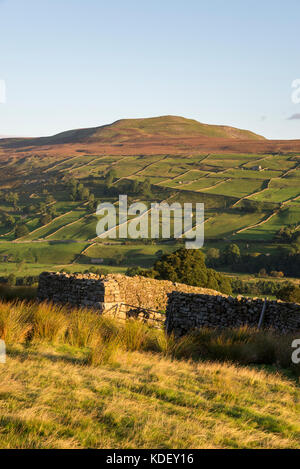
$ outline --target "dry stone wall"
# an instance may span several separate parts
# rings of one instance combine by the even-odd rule
[[[194,329],[205,327],[217,327],[221,328],[236,327],[247,325],[251,327],[257,327],[263,307],[264,300],[241,297],[235,298],[229,296],[194,294],[179,292],[173,292],[168,295],[169,299],[166,314],[166,328],[169,333],[173,332],[177,336],[181,336]],[[271,328],[281,333],[286,333],[300,331],[300,305],[275,301],[267,301],[264,317],[263,327]]]
[[[43,301],[50,301],[82,307],[90,307],[95,309],[102,313],[110,313],[119,317],[125,318],[129,315],[144,318],[162,323],[165,321],[165,312],[168,298],[167,294],[176,291],[207,294],[220,294],[216,291],[167,281],[163,281],[137,276],[133,277],[129,277],[119,274],[110,274],[106,276],[101,276],[94,274],[70,274],[62,273],[44,272],[39,276],[38,296],[38,300]],[[150,315],[142,309],[153,309]]]
[[[147,321],[154,324],[166,324],[167,332],[174,332],[175,336],[180,336],[196,328],[205,327],[236,327],[246,325],[257,327],[262,310],[264,301],[260,299],[253,299],[242,297],[234,298],[212,290],[137,276],[129,277],[119,274],[110,274],[106,276],[101,276],[94,274],[73,274],[44,272],[39,276],[38,299],[77,306],[93,308],[101,313],[108,313],[123,319],[129,316],[133,316]],[[267,301],[264,322],[264,327],[270,327],[282,333],[300,331],[300,305],[293,304],[276,301]]]

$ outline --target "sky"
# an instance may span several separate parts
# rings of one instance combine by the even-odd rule
[[[115,0],[110,2],[106,0],[0,0],[0,86],[5,83],[5,102],[0,103],[0,135],[23,136],[51,135],[68,129],[98,126],[123,118],[150,117],[164,115],[179,115],[210,124],[230,125],[254,131],[268,138],[287,139],[300,138],[300,44],[299,40],[300,0]]]

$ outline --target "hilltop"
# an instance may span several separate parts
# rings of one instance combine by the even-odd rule
[[[71,130],[47,137],[23,139],[22,138],[6,139],[2,142],[5,146],[50,145],[56,145],[68,143],[108,143],[112,144],[129,141],[137,141],[147,139],[174,138],[175,137],[187,138],[192,137],[216,138],[240,140],[265,140],[265,138],[247,130],[243,130],[228,126],[204,124],[192,119],[188,119],[178,116],[162,116],[160,117],[134,119],[125,119],[119,120],[111,124],[97,127]]]
[[[37,156],[45,157],[45,156],[57,159],[75,153],[107,155],[146,155],[175,154],[197,154],[201,152],[236,153],[248,153],[257,154],[300,151],[300,140],[269,140],[250,131],[222,125],[211,125],[178,116],[163,116],[157,117],[134,119],[122,119],[110,124],[96,127],[68,130],[52,136],[33,138],[4,138],[0,140],[0,159],[5,161],[12,157],[18,158],[31,156],[33,150]]]

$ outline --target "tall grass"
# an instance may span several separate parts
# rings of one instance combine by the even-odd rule
[[[277,367],[288,368],[300,376],[300,366],[291,362],[292,350],[291,346],[293,339],[298,338],[296,334],[284,335],[279,335],[270,330],[261,331],[247,327],[223,330],[203,328],[181,338],[176,338],[172,335],[167,336],[163,330],[153,328],[137,320],[131,319],[125,322],[121,322],[98,314],[90,310],[84,309],[75,309],[69,310],[64,307],[48,303],[31,303],[18,301],[12,303],[0,302],[0,337],[8,344],[35,342],[45,342],[67,344],[77,347],[89,349],[87,362],[94,365],[114,361],[118,351],[138,351],[159,353],[166,357],[180,359],[230,361],[245,365],[254,364],[274,365]]]
[[[4,340],[7,344],[18,343],[24,343],[32,332],[33,327],[30,308],[27,304],[23,302],[15,303],[8,303],[0,302],[0,338]]]
[[[64,311],[62,307],[58,306],[54,306],[53,304],[44,302],[35,307],[33,305],[32,312],[33,339],[42,340],[46,340],[54,343],[64,339],[66,332],[68,328],[68,320]]]

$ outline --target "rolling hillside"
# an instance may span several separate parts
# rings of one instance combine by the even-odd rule
[[[2,275],[18,269],[19,273],[36,273],[49,268],[76,270],[90,268],[91,258],[102,258],[106,269],[123,271],[133,265],[149,267],[155,258],[155,251],[176,249],[176,244],[155,242],[146,244],[134,239],[124,246],[124,240],[109,240],[109,244],[96,239],[97,218],[94,213],[98,201],[117,202],[118,194],[128,194],[130,201],[204,202],[205,206],[205,246],[236,242],[256,252],[260,249],[269,252],[278,247],[277,235],[282,226],[300,226],[300,142],[281,142],[269,141],[250,132],[223,126],[211,126],[173,115],[158,118],[121,120],[106,126],[64,132],[55,136],[36,139],[5,139],[0,141],[0,176],[2,183],[0,194],[0,255],[9,261],[1,264]],[[145,180],[150,186],[150,193],[143,189]],[[23,225],[22,230],[16,234],[15,225]]]
[[[134,119],[125,119],[119,120],[111,124],[98,127],[66,131],[50,137],[46,137],[31,139],[7,139],[1,144],[8,147],[35,145],[33,146],[48,145],[57,145],[69,143],[97,143],[116,144],[128,141],[133,142],[148,139],[165,139],[177,137],[184,138],[194,137],[201,138],[216,138],[240,140],[265,140],[264,137],[255,134],[249,131],[227,126],[202,124],[195,120],[185,118],[178,116],[163,116],[161,117]]]
[[[200,152],[250,154],[262,154],[294,152],[300,152],[300,140],[267,140],[261,136],[249,131],[227,126],[202,124],[198,121],[177,116],[164,116],[151,118],[119,120],[111,124],[98,127],[71,130],[52,136],[37,138],[4,138],[0,140],[0,162],[4,161],[31,157],[33,153],[40,158],[50,157],[53,162],[77,153],[121,156],[126,155],[189,154],[196,155]]]

